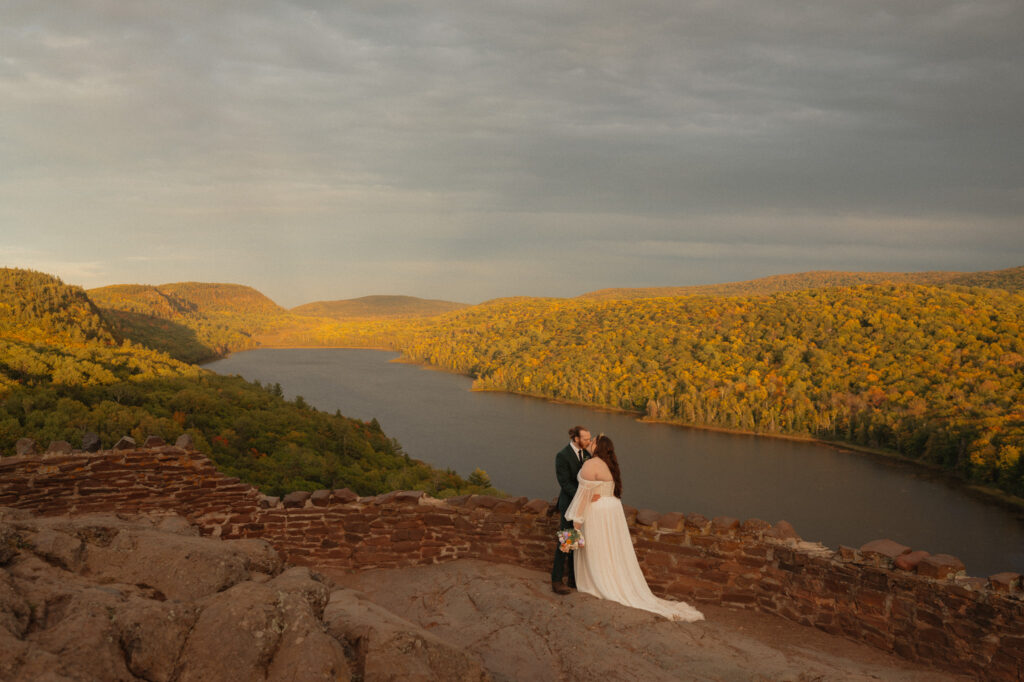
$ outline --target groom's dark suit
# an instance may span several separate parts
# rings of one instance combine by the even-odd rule
[[[560,491],[557,503],[560,514],[560,529],[566,529],[574,526],[564,515],[577,491],[578,485],[577,476],[582,466],[582,462],[577,456],[571,445],[568,444],[556,454],[555,463],[556,476],[560,487]],[[575,579],[573,553],[563,553],[556,544],[553,567],[551,576],[553,582],[561,582],[565,569],[566,561],[568,564],[567,578],[570,586],[575,586]],[[590,457],[585,449],[581,453],[584,461]]]

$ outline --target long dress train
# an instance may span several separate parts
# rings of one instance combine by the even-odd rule
[[[574,552],[576,586],[579,591],[604,599],[612,600],[628,606],[653,612],[670,619],[691,622],[705,619],[703,614],[686,603],[660,599],[651,593],[636,557],[621,501],[614,494],[614,482],[585,480],[580,474],[578,490],[566,513],[567,519],[581,523],[585,546]],[[596,502],[590,501],[594,493],[601,496]]]

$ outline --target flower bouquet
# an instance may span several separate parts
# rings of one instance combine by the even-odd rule
[[[567,553],[585,546],[584,538],[580,530],[574,528],[570,529],[561,530],[557,532],[557,537],[561,551]]]

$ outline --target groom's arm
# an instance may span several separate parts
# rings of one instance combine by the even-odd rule
[[[559,454],[556,457],[556,477],[560,486],[570,497],[574,496],[578,486],[578,482],[572,473],[571,466],[567,460]]]

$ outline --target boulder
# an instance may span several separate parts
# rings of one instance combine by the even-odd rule
[[[30,455],[38,453],[38,448],[36,442],[30,438],[21,438],[16,441],[15,446],[15,455]]]
[[[917,564],[917,574],[933,578],[940,580],[944,580],[962,573],[965,569],[964,563],[956,557],[946,554],[936,554],[924,558]]]
[[[347,488],[333,490],[333,496],[336,501],[345,504],[356,502],[359,498],[358,494]]]
[[[659,512],[649,509],[642,509],[637,512],[636,519],[636,524],[643,526],[653,526],[661,516]]]
[[[788,521],[780,520],[773,526],[764,532],[764,536],[781,540],[801,540],[795,529]]]
[[[322,507],[328,505],[332,496],[332,492],[329,490],[317,490],[312,493],[309,499],[314,506]]]
[[[540,499],[531,499],[523,506],[523,510],[537,515],[546,514],[552,511],[552,505],[547,501]]]
[[[101,441],[99,435],[92,432],[88,432],[83,435],[82,440],[82,449],[83,451],[92,453],[97,452],[101,449]]]
[[[729,533],[740,528],[740,521],[734,518],[726,516],[717,516],[712,519],[712,528],[715,533]]]
[[[994,591],[1015,594],[1020,591],[1022,587],[1022,575],[1014,572],[1003,572],[988,577],[989,585]]]
[[[113,450],[124,450],[133,449],[137,447],[136,441],[130,436],[124,436],[114,445]]]
[[[894,566],[900,570],[909,571],[914,571],[922,560],[931,554],[923,550],[916,550],[897,556],[894,560]]]
[[[661,530],[676,531],[682,531],[685,524],[685,515],[678,512],[670,512],[659,517],[657,521],[658,528]]]
[[[187,451],[193,451],[195,448],[194,441],[191,435],[184,433],[177,438],[174,446]]]
[[[877,563],[893,561],[898,557],[904,554],[911,552],[911,548],[889,539],[879,539],[868,542],[860,547],[860,554],[866,559],[875,561]]]
[[[47,448],[46,453],[53,454],[70,454],[72,451],[72,447],[70,443],[66,441],[51,441]]]
[[[287,494],[283,499],[284,508],[300,508],[304,506],[306,501],[311,497],[311,493],[308,491],[294,491]]]
[[[162,438],[157,436],[150,435],[145,439],[143,446],[145,448],[155,448],[162,447],[166,445],[166,441]]]

